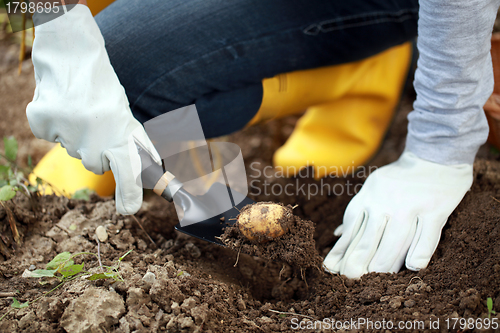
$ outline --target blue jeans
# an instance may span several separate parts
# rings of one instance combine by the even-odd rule
[[[263,95],[262,80],[282,73],[344,63],[363,59],[414,38],[417,34],[418,0],[352,0],[348,1],[302,0],[117,0],[95,18],[103,34],[111,62],[128,96],[132,111],[139,121],[144,122],[165,112],[195,103],[206,138],[225,135],[243,128],[259,110]]]

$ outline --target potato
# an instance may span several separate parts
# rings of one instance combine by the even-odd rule
[[[257,203],[250,206],[246,206],[241,212],[238,217],[237,223],[240,231],[249,240],[261,242],[267,241],[283,235],[288,231],[288,222],[293,215],[290,208],[279,204],[271,203]]]

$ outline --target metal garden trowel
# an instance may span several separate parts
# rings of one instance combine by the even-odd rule
[[[138,147],[142,162],[147,167],[143,169],[141,176],[143,188],[151,188],[158,195],[170,202],[174,202],[180,221],[175,227],[177,230],[187,234],[219,245],[224,245],[218,238],[223,234],[224,228],[235,223],[240,210],[246,205],[255,203],[254,201],[231,188],[230,183],[230,177],[225,172],[223,167],[220,170],[227,185],[215,181],[204,194],[196,195],[189,192],[181,181],[163,167],[153,162],[148,152],[143,149]],[[189,185],[194,182],[200,182],[201,178],[188,181]]]
[[[223,233],[224,228],[235,223],[239,210],[244,206],[255,202],[247,197],[248,187],[245,166],[240,148],[235,144],[221,140],[217,142],[207,141],[197,112],[196,105],[193,104],[179,109],[167,112],[144,123],[144,127],[148,135],[162,159],[162,167],[155,163],[147,151],[142,148],[138,147],[142,165],[142,174],[137,176],[143,188],[151,189],[157,194],[169,201],[174,203],[180,223],[175,228],[180,231],[192,236],[221,245],[223,245],[218,239]]]

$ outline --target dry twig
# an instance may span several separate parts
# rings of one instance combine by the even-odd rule
[[[20,75],[22,70],[22,64],[25,58],[26,48],[26,14],[24,11],[22,14],[22,30],[21,35],[22,33],[22,38],[20,47],[18,71],[18,75]]]
[[[285,264],[283,263],[282,267],[279,273],[279,278],[281,281],[281,277],[283,272],[285,268]]]
[[[156,244],[150,236],[146,231],[142,225],[137,218],[133,215],[131,215],[143,231],[147,236],[151,243],[156,247],[158,246]]]
[[[13,214],[12,210],[1,201],[0,202],[0,203],[4,208],[8,216],[9,223],[12,231],[13,237],[16,243],[19,245],[21,244],[21,241],[19,233],[17,228],[16,221]]]
[[[307,318],[312,320],[316,320],[313,317],[296,313],[288,312],[284,312],[276,310],[269,309],[270,312],[281,314],[290,315],[299,316]]]
[[[242,246],[243,245],[241,245],[238,252],[237,257],[237,259],[233,267],[237,267],[237,265],[239,261],[240,254]]]
[[[424,281],[418,276],[413,276],[409,281],[408,285],[407,286],[407,287],[410,286],[411,282],[412,284],[413,279],[417,279],[421,281],[422,282]]]

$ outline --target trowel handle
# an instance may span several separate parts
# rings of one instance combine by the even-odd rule
[[[172,202],[175,194],[183,185],[173,174],[168,171],[167,170],[160,178],[154,187],[153,190],[156,194],[164,198],[170,202]]]
[[[157,164],[152,158],[148,151],[147,151],[137,144],[138,152],[141,158],[142,168],[141,176],[142,184],[144,188],[152,189],[157,195],[161,196],[172,203],[174,195],[183,185],[173,174],[167,171],[165,172],[162,167]]]

